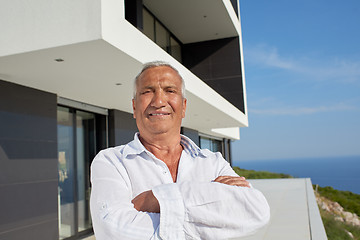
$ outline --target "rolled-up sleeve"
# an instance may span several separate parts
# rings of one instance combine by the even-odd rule
[[[157,199],[159,203],[160,207],[160,219],[159,234],[162,239],[185,239],[184,230],[183,228],[184,224],[185,211],[184,210],[184,200],[182,195],[179,189],[179,185],[174,183],[166,184],[159,185],[153,188],[152,191],[154,195]]]

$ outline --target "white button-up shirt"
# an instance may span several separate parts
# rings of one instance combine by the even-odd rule
[[[214,153],[206,149],[200,149],[187,137],[181,135],[181,143],[183,149],[179,163],[176,183],[174,183],[170,172],[166,164],[157,158],[142,145],[136,133],[134,140],[126,145],[111,148],[101,151],[95,158],[91,167],[91,176],[92,188],[90,205],[95,235],[97,240],[134,239],[167,239],[171,240],[182,239],[222,239],[247,235],[265,225],[269,220],[270,214],[269,207],[265,198],[258,190],[252,188],[232,186],[212,181],[219,176],[237,176],[228,163],[223,158],[220,153]],[[137,211],[131,201],[139,194],[150,189],[160,204],[160,213],[153,213]]]

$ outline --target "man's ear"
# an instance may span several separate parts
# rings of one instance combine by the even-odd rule
[[[135,99],[132,99],[133,115],[133,118],[136,119],[136,112],[135,103]]]
[[[182,118],[186,117],[185,116],[186,108],[187,100],[185,97],[183,100],[183,107]]]

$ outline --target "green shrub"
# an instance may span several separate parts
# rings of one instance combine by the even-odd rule
[[[247,179],[264,179],[283,178],[294,178],[290,175],[281,173],[274,173],[266,171],[259,171],[242,169],[238,167],[233,167],[234,171],[240,176],[242,176],[246,178]]]

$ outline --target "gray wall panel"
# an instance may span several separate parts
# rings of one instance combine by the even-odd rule
[[[57,230],[57,219],[53,219],[48,221],[42,222],[40,222],[34,225],[28,226],[12,231],[1,233],[0,234],[0,240],[54,240],[58,240]]]
[[[30,239],[45,240],[58,238],[57,209],[58,161],[57,156],[57,99],[56,95],[0,80],[0,197],[0,239]]]
[[[133,140],[134,138],[134,134],[139,131],[138,130],[137,128],[135,119],[134,119],[132,114],[118,110],[114,109],[109,111],[109,146],[111,147],[125,144]]]
[[[0,190],[2,197],[0,199],[0,211],[4,217],[0,217],[0,230],[5,231],[10,228],[11,229],[23,227],[21,223],[27,222],[28,225],[36,224],[39,220],[46,221],[49,216],[57,218],[57,211],[54,213],[54,204],[56,207],[57,199],[57,180],[54,181],[12,184],[0,186]],[[5,230],[3,226],[7,226]]]

